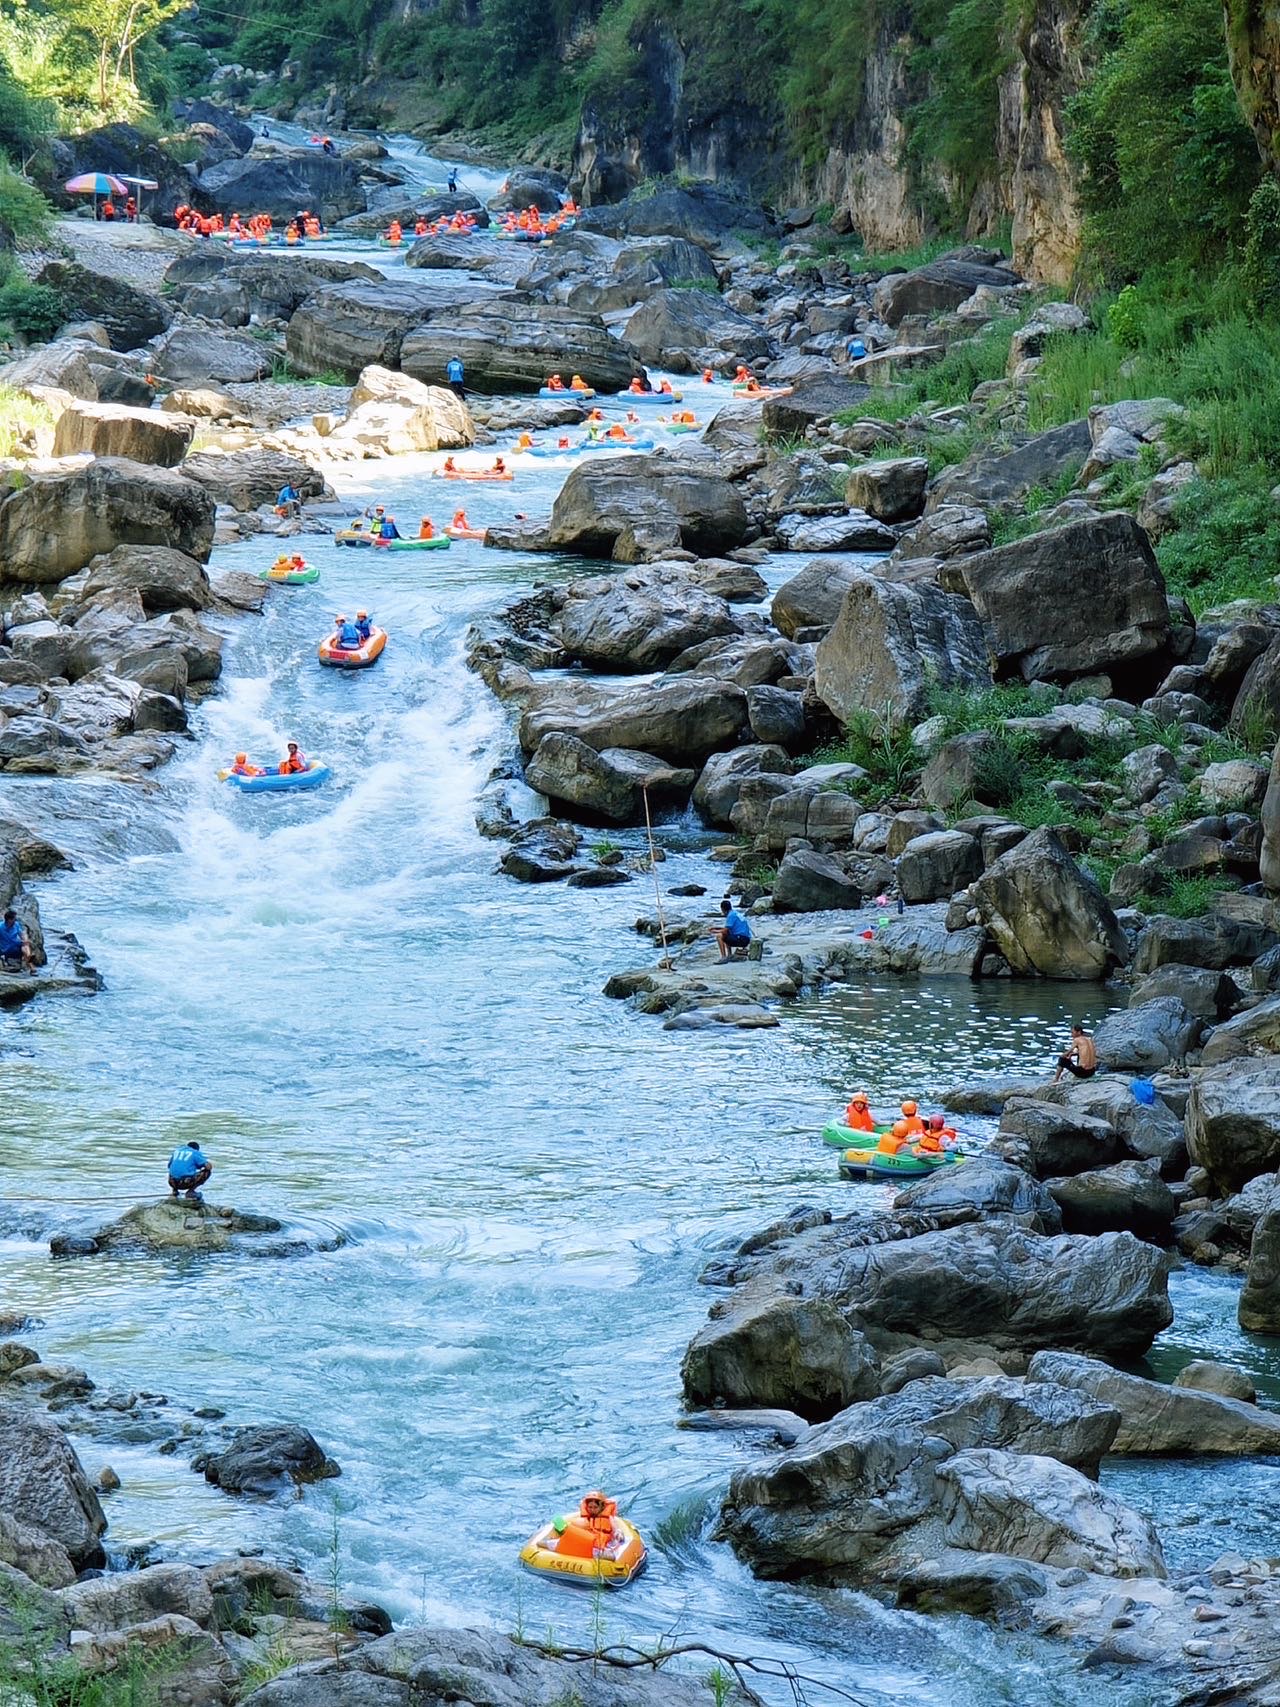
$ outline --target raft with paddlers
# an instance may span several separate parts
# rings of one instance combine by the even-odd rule
[[[335,543],[341,546],[356,548],[372,546],[375,542],[372,530],[357,523],[337,531],[334,536]]]
[[[769,387],[746,383],[734,383],[732,389],[739,398],[764,400],[790,395],[794,388],[790,386]]]
[[[594,390],[585,386],[564,385],[557,387],[545,385],[538,392],[538,398],[552,400],[568,399],[587,400],[592,399],[597,395]]]
[[[480,470],[443,467],[436,472],[441,477],[447,479],[480,482],[511,482],[514,478],[512,471],[489,469]]]
[[[358,647],[341,646],[337,631],[331,634],[318,644],[318,661],[323,665],[343,669],[359,669],[372,665],[385,649],[387,638],[385,630],[373,625],[368,636]]]
[[[930,1175],[941,1168],[962,1164],[967,1158],[960,1149],[921,1154],[918,1149],[910,1148],[891,1153],[877,1148],[853,1148],[846,1151],[837,1164],[840,1178],[855,1180],[868,1179],[880,1182],[914,1179]]]
[[[446,525],[444,532],[451,540],[476,541],[483,542],[487,535],[487,529],[482,527],[466,526],[458,526],[452,523]]]
[[[280,558],[267,568],[259,572],[259,579],[270,583],[294,586],[312,584],[319,580],[319,568],[308,563],[299,556]]]
[[[626,402],[631,405],[654,406],[667,406],[683,401],[683,394],[675,391],[660,391],[640,392],[628,390],[616,394],[617,400]]]
[[[575,1586],[617,1588],[626,1587],[645,1567],[648,1552],[638,1530],[627,1520],[618,1516],[615,1502],[596,1492],[583,1498],[578,1513],[556,1518],[539,1530],[521,1550],[520,1561],[525,1568]]]

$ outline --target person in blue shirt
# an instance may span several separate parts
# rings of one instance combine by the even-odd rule
[[[393,516],[385,515],[379,526],[379,537],[385,540],[391,540],[401,538]]]
[[[732,906],[727,897],[719,904],[724,923],[712,933],[718,943],[720,961],[728,961],[735,951],[745,950],[751,942],[751,930],[745,916]]]
[[[289,516],[297,513],[301,506],[300,495],[290,482],[286,482],[278,494],[276,505],[277,513],[283,516]]]
[[[177,1147],[171,1154],[168,1164],[168,1182],[172,1195],[176,1198],[180,1192],[184,1192],[189,1201],[201,1201],[199,1189],[210,1177],[214,1167],[201,1148],[198,1140],[193,1140]]]
[[[449,194],[456,194],[458,186],[458,178],[456,168],[450,170],[447,182],[447,186]]]
[[[465,400],[465,394],[464,380],[465,374],[464,365],[459,357],[455,356],[448,361],[446,368],[446,377],[450,388],[460,400]]]
[[[26,931],[13,909],[5,909],[0,927],[0,960],[8,970],[34,971],[34,957]]]
[[[867,354],[866,342],[860,337],[856,336],[850,338],[847,343],[846,348],[848,358],[851,362],[863,359]]]
[[[357,649],[366,636],[362,635],[359,625],[350,621],[344,614],[335,616],[336,642],[341,649]]]

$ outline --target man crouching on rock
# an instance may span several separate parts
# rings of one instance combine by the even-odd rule
[[[201,1202],[199,1188],[207,1182],[213,1172],[213,1166],[202,1150],[197,1139],[189,1143],[181,1145],[172,1152],[168,1165],[168,1182],[172,1195],[176,1198],[180,1191],[185,1193],[188,1201]]]

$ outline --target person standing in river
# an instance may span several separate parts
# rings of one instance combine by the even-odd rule
[[[1065,1071],[1078,1079],[1089,1079],[1098,1071],[1098,1057],[1094,1042],[1081,1025],[1077,1023],[1071,1027],[1071,1046],[1058,1060],[1054,1083],[1060,1082]]]

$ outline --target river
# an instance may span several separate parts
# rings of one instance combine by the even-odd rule
[[[341,1250],[292,1261],[124,1257],[55,1265],[31,1236],[3,1240],[4,1299],[46,1319],[36,1342],[49,1358],[83,1363],[102,1388],[148,1388],[246,1420],[300,1420],[342,1464],[343,1476],[284,1506],[249,1506],[212,1491],[181,1462],[146,1448],[82,1443],[90,1471],[109,1458],[125,1486],[109,1503],[112,1546],[201,1559],[235,1546],[264,1546],[326,1576],[335,1553],[345,1587],[380,1598],[398,1620],[485,1621],[590,1641],[599,1608],[516,1570],[518,1546],[546,1516],[603,1482],[656,1545],[647,1577],[602,1608],[606,1636],[697,1636],[742,1653],[779,1655],[871,1703],[1147,1702],[1151,1688],[1074,1673],[1053,1648],[967,1622],[887,1612],[859,1594],[760,1584],[708,1535],[718,1493],[748,1449],[731,1437],[677,1431],[680,1355],[713,1298],[695,1282],[709,1255],[798,1202],[883,1207],[887,1191],[841,1184],[816,1132],[858,1081],[884,1102],[988,1072],[1046,1064],[1071,1015],[1102,1012],[1106,997],[1051,986],[883,981],[837,990],[756,1034],[672,1033],[600,996],[608,973],[650,952],[629,926],[653,901],[647,881],[599,892],[521,886],[495,873],[496,848],[474,830],[474,796],[513,744],[506,715],[462,662],[467,623],[565,566],[467,544],[423,555],[351,552],[308,538],[320,585],[272,592],[264,617],[229,623],[224,678],[155,790],[3,779],[0,810],[39,823],[76,857],[76,869],[39,890],[47,920],[77,930],[107,982],[94,1000],[46,1001],[0,1019],[4,1079],[0,1155],[5,1197],[58,1226],[99,1220],[160,1189],[173,1142],[198,1133],[217,1165],[211,1197],[346,1236]],[[1166,1338],[1169,1365],[1225,1349],[1272,1382],[1278,1371],[1234,1330],[1231,1284],[1199,1273],[1175,1284],[1191,1307]],[[1224,1506],[1209,1549],[1272,1542],[1278,1482],[1269,1471],[1196,1471],[1193,1509]],[[325,790],[297,798],[230,795],[214,772],[238,747],[271,757],[291,735],[335,770]],[[430,479],[431,458],[348,465],[334,477],[342,495],[444,520],[459,489]],[[366,604],[392,638],[376,670],[348,677],[318,669],[313,651],[329,615]],[[515,486],[465,489],[473,519],[547,508],[565,469],[525,460]],[[695,879],[719,895],[724,871],[706,857],[712,838],[685,820],[660,827],[663,885]],[[1146,1466],[1113,1482],[1158,1516],[1189,1486],[1182,1469]],[[269,543],[218,549],[211,569],[261,568]]]

